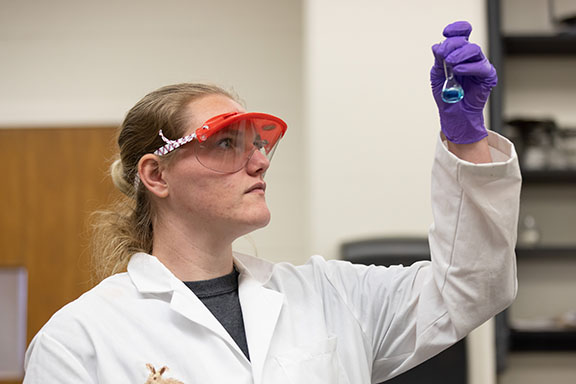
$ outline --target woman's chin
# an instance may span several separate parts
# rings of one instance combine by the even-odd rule
[[[264,227],[268,225],[271,219],[271,215],[269,210],[267,208],[266,211],[262,213],[256,218],[255,219],[255,225],[258,227],[255,229],[259,229]]]
[[[265,209],[261,209],[257,211],[250,213],[247,218],[248,219],[248,223],[252,227],[251,231],[255,230],[260,229],[268,225],[271,219],[271,214],[267,207]]]

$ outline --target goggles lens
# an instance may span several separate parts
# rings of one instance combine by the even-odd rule
[[[248,162],[256,150],[263,154],[270,160],[279,141],[285,132],[287,127],[284,121],[271,115],[256,113],[231,113],[217,116],[209,120],[192,134],[177,140],[167,140],[160,131],[162,137],[167,144],[153,153],[161,156],[167,154],[182,145],[194,140],[199,141],[195,143],[194,152],[197,159],[203,166],[217,172],[226,173],[233,173],[242,169]]]

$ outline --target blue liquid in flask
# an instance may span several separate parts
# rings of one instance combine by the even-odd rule
[[[461,101],[464,96],[464,91],[462,87],[455,79],[452,71],[447,65],[444,60],[444,70],[446,79],[442,89],[441,94],[442,100],[446,103],[456,103]]]

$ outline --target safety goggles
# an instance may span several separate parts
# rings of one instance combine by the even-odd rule
[[[272,115],[251,112],[247,113],[232,112],[216,116],[208,120],[191,134],[175,140],[166,139],[161,129],[158,133],[166,144],[153,153],[159,156],[163,156],[196,139],[197,143],[194,147],[194,153],[200,164],[207,168],[220,173],[234,173],[244,168],[256,150],[263,153],[270,161],[279,141],[283,136],[287,128],[286,122]]]

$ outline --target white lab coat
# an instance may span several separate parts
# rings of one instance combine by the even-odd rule
[[[130,261],[127,272],[114,275],[57,312],[35,337],[26,354],[26,384],[107,383],[145,383],[149,374],[146,364],[169,369],[162,375],[185,383],[350,384],[377,383],[398,375],[451,345],[510,304],[516,294],[515,246],[521,178],[514,149],[510,141],[490,132],[489,140],[495,163],[476,165],[456,159],[439,141],[432,179],[434,224],[430,231],[432,262],[419,262],[409,267],[382,267],[354,265],[344,261],[328,261],[315,255],[305,265],[275,264],[249,256],[236,254],[235,263],[240,272],[239,293],[251,361],[247,360],[234,341],[201,301],[154,256],[136,253]]]

